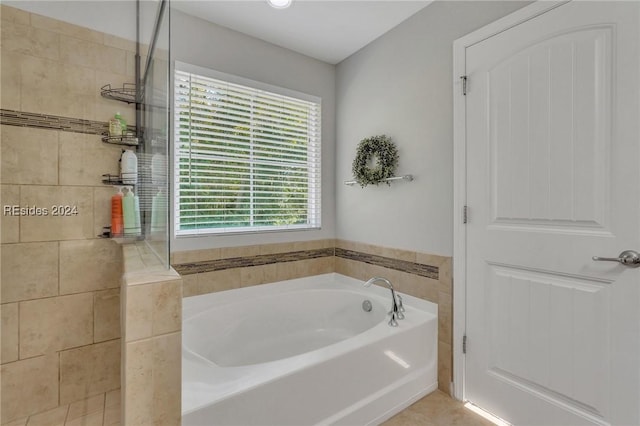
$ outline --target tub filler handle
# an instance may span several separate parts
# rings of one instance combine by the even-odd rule
[[[396,320],[401,320],[405,318],[404,313],[404,308],[402,304],[402,299],[400,295],[396,295],[395,291],[392,284],[388,279],[381,277],[373,277],[364,283],[364,287],[368,287],[377,282],[381,282],[385,283],[391,292],[392,298],[392,307],[388,314],[392,315],[388,323],[389,326],[396,327],[398,324]]]

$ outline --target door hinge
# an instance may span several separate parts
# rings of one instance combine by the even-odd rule
[[[462,341],[462,353],[465,354],[466,354],[467,350],[467,337],[468,336],[464,335]]]
[[[464,205],[466,206],[463,206],[463,224],[467,224],[468,222],[468,206]]]
[[[462,86],[462,95],[466,96],[467,94],[467,77],[466,75],[460,77]]]

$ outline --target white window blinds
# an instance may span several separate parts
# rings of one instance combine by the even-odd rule
[[[319,228],[321,215],[320,202],[321,191],[320,162],[321,153],[320,122],[321,113],[319,100],[309,101],[186,72],[175,70],[175,235],[311,228]]]

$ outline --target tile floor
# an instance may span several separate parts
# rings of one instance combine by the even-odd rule
[[[494,426],[492,423],[471,411],[463,407],[462,403],[453,399],[441,391],[435,391],[415,403],[382,424],[382,426]]]
[[[33,415],[27,418],[16,420],[2,426],[120,426],[120,390],[118,389],[66,405]]]
[[[5,426],[120,426],[120,390],[115,390],[64,406],[63,406],[3,425]],[[440,391],[435,391],[412,405],[382,424],[382,426],[494,426],[491,422],[464,408],[461,402],[457,401]]]

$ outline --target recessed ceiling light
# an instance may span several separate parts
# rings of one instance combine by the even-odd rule
[[[290,6],[292,2],[292,0],[267,0],[270,6],[271,6],[278,9],[284,9]]]

